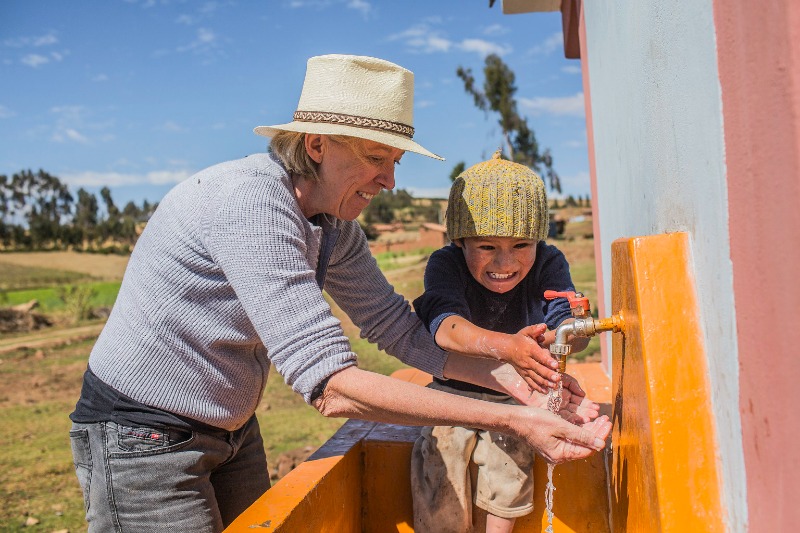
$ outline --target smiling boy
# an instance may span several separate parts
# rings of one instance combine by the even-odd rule
[[[453,181],[447,211],[447,233],[452,243],[431,255],[425,273],[425,293],[413,302],[416,311],[440,347],[448,351],[489,357],[510,362],[534,389],[543,394],[560,379],[555,361],[545,346],[552,342],[553,330],[571,317],[568,301],[561,299],[550,301],[543,298],[544,290],[575,291],[566,259],[557,248],[545,243],[549,221],[544,182],[528,167],[501,159],[499,150],[493,158],[467,169]],[[532,512],[532,475],[534,451],[516,438],[470,428],[440,426],[424,428],[413,449],[411,474],[414,504],[415,531],[456,532],[472,531],[486,521],[486,531],[512,531],[516,517]],[[497,403],[515,403],[511,397],[465,382],[435,379],[430,388]],[[574,339],[573,350],[585,349],[585,339]],[[582,395],[574,382],[567,388]]]

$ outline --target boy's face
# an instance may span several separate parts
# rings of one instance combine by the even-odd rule
[[[515,287],[529,272],[535,261],[537,244],[535,240],[510,237],[469,237],[455,243],[463,249],[468,268],[473,278],[486,288],[497,293],[506,293]]]

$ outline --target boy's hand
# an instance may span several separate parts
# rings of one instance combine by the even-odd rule
[[[503,359],[512,365],[531,388],[546,395],[548,389],[555,387],[556,382],[560,380],[560,375],[557,370],[558,364],[556,360],[551,357],[549,350],[542,347],[539,343],[543,341],[546,325],[541,324],[525,327],[516,334],[512,335],[513,349],[508,351]]]

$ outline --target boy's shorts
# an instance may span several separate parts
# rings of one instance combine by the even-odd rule
[[[493,515],[506,518],[515,518],[533,512],[533,463],[535,452],[521,439],[478,429],[448,426],[423,427],[421,435],[414,444],[411,461],[411,484],[414,507],[414,526],[416,531],[464,533],[472,529],[472,504]],[[485,400],[492,401],[492,395],[483,395]]]

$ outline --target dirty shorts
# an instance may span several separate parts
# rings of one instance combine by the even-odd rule
[[[494,515],[505,518],[515,518],[533,512],[533,464],[535,452],[521,439],[478,429],[448,426],[423,427],[420,438],[414,444],[411,461],[411,484],[414,508],[414,527],[416,531],[465,533],[473,528],[472,504]],[[491,401],[497,398],[489,395],[470,394],[470,396]]]

